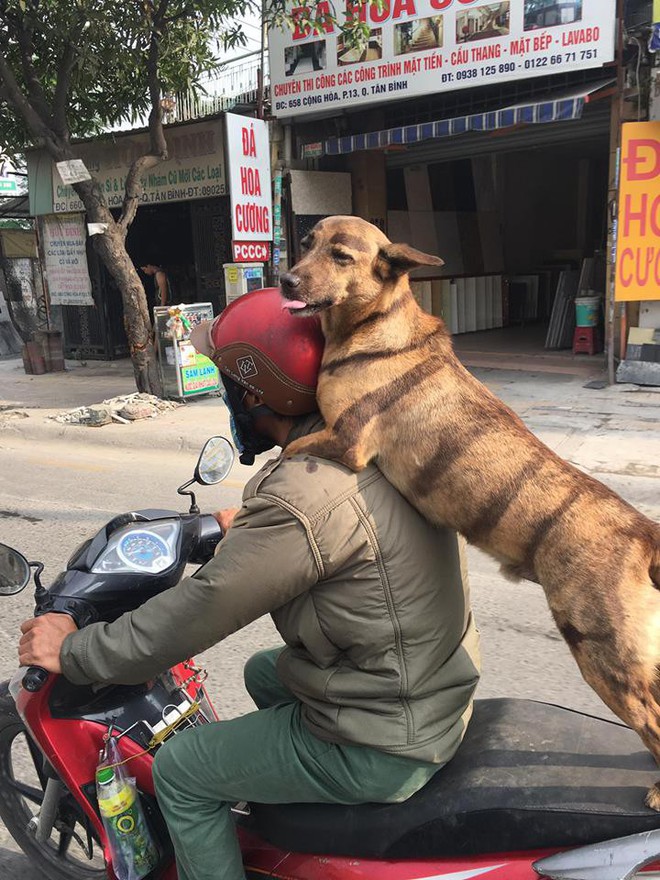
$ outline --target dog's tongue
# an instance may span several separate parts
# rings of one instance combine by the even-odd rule
[[[302,301],[298,300],[283,300],[282,305],[282,309],[294,310],[298,310],[306,308],[308,304]]]

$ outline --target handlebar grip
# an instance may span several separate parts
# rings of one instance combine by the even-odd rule
[[[30,666],[23,677],[22,684],[23,688],[29,692],[38,692],[46,683],[50,674],[44,669],[37,666]]]

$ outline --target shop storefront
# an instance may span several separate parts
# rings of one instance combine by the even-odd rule
[[[150,265],[162,267],[168,278],[170,304],[210,303],[215,315],[226,305],[223,265],[233,263],[229,175],[227,169],[224,115],[194,123],[165,126],[169,158],[144,175],[142,201],[127,236],[127,250],[136,267]],[[35,151],[28,156],[29,185],[32,211],[38,218],[43,263],[55,261],[46,275],[51,301],[62,306],[66,356],[110,359],[127,356],[121,295],[91,246],[91,236],[102,233],[86,224],[83,205],[70,185],[64,184],[55,166],[43,152]],[[133,160],[147,151],[148,138],[146,132],[129,132],[77,145],[80,157],[102,186],[111,209],[119,212],[124,196],[124,179]],[[154,275],[142,274],[150,308],[157,304]],[[265,185],[270,193],[270,179]]]
[[[365,54],[346,64],[338,33],[271,35],[272,94],[275,112],[296,131],[299,160],[319,170],[350,170],[353,180],[353,211],[383,227],[391,239],[406,241],[445,260],[442,272],[418,272],[412,287],[424,308],[443,317],[462,350],[529,354],[573,350],[576,296],[599,300],[597,352],[603,352],[609,217],[607,209],[611,162],[612,109],[617,77],[615,62],[616,0],[511,0],[495,3],[461,0],[413,0],[370,10],[372,37],[378,44],[378,58]],[[303,44],[323,38],[323,71],[293,74],[284,62]]]

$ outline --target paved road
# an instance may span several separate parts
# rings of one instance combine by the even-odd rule
[[[17,547],[29,557],[46,561],[46,576],[51,578],[63,567],[74,546],[118,512],[142,506],[181,507],[174,490],[192,471],[195,456],[187,452],[169,453],[160,449],[130,450],[103,445],[72,445],[62,441],[43,444],[6,433],[0,436],[0,466],[3,478],[0,490],[0,540]],[[591,396],[587,407],[579,386],[567,379],[539,390],[503,373],[485,374],[498,393],[507,398],[537,432],[560,453],[601,478],[652,517],[660,520],[660,471],[657,452],[660,396]],[[514,584],[502,579],[494,562],[476,550],[469,550],[474,605],[483,640],[484,671],[479,697],[510,695],[545,700],[606,716],[608,711],[582,681],[568,651],[553,626],[540,588],[526,582]],[[252,708],[242,685],[241,670],[245,659],[257,649],[278,643],[271,621],[264,618],[207,652],[203,658],[210,671],[210,690],[222,715],[229,718]],[[31,596],[27,593],[3,601],[0,617],[0,680],[10,676],[15,667],[15,650],[19,622],[31,613]],[[41,880],[0,824],[0,877],[15,880]],[[200,488],[199,501],[203,509],[237,505],[246,470],[237,467],[223,487]],[[264,578],[269,563],[264,559]]]

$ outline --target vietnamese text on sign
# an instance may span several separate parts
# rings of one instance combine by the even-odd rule
[[[291,0],[289,8],[295,23],[294,29],[272,29],[269,38],[271,89],[275,114],[286,117],[422,94],[600,66],[614,60],[616,0],[504,0],[498,3],[481,0],[385,0],[379,5],[366,3],[356,8],[348,0],[331,8],[329,0],[320,0],[315,5],[311,24],[298,6]],[[354,47],[344,41],[340,24],[357,15],[371,30],[365,46]],[[339,24],[331,12],[338,9]]]
[[[628,123],[623,126],[620,181],[615,298],[620,301],[660,300],[660,122]]]
[[[271,241],[273,236],[270,151],[267,123],[262,120],[230,114],[225,114],[227,137],[233,236],[234,241]]]

